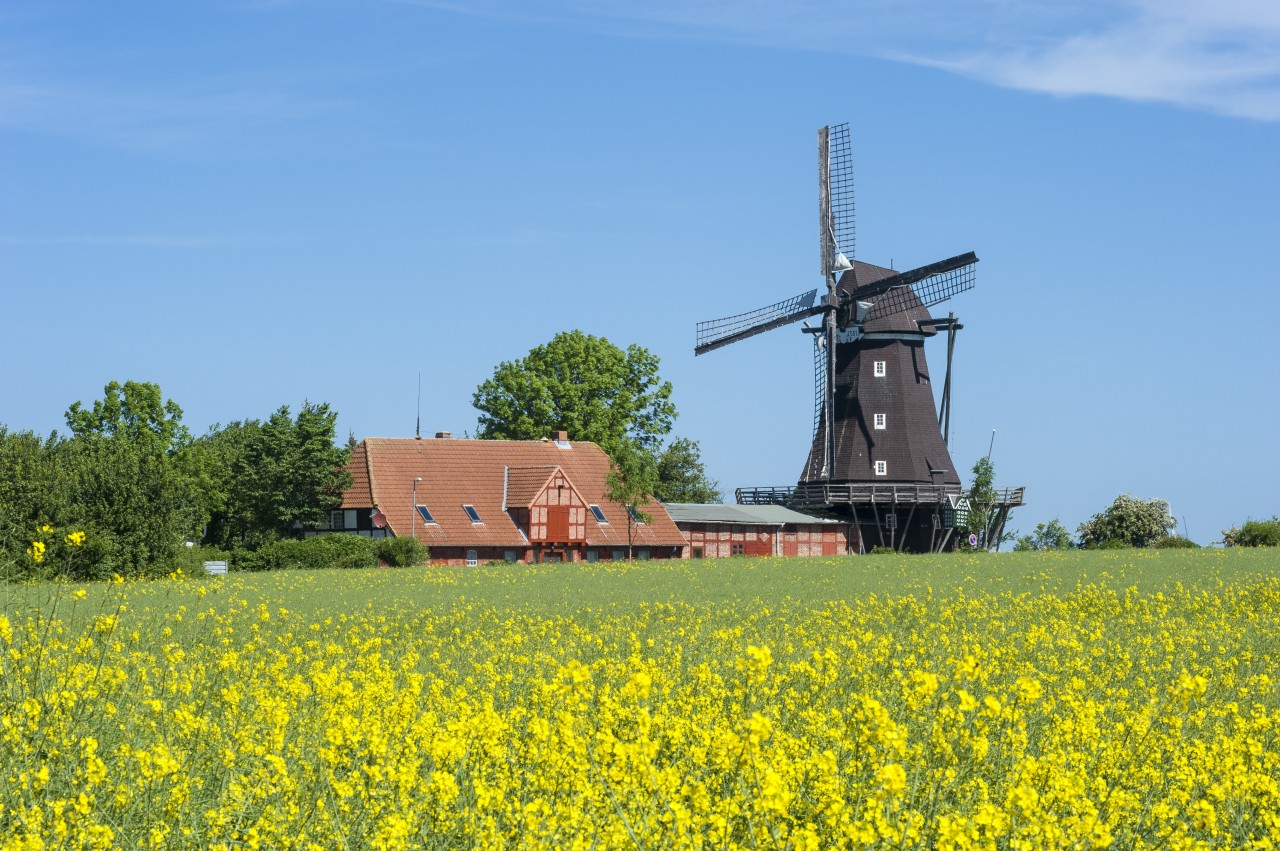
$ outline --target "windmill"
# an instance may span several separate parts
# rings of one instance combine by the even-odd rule
[[[849,125],[823,127],[818,133],[820,270],[826,293],[820,300],[817,288],[764,308],[698,324],[695,354],[700,355],[778,327],[802,321],[814,344],[815,406],[813,436],[808,459],[795,487],[738,489],[738,502],[779,503],[849,514],[860,527],[860,537],[902,550],[946,549],[964,504],[961,483],[949,454],[951,371],[956,331],[962,327],[953,315],[935,320],[927,309],[973,287],[977,257],[972,251],[901,273],[854,259],[855,236],[853,174]],[[924,340],[947,331],[947,368],[940,406],[935,413],[933,392],[924,353]],[[1012,504],[1021,504],[1022,490],[1001,493],[1001,524]],[[816,327],[806,320],[821,318]]]

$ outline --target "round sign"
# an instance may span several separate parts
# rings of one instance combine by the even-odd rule
[[[976,547],[978,544],[978,538],[976,534],[971,533],[968,538],[968,542],[971,547]]]

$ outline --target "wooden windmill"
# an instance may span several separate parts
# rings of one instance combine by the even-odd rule
[[[784,325],[821,317],[821,326],[803,328],[814,336],[815,406],[813,440],[797,487],[738,489],[739,502],[775,502],[847,513],[860,525],[862,540],[902,549],[938,551],[954,543],[950,532],[959,522],[954,509],[963,506],[960,479],[948,452],[952,355],[956,331],[962,327],[953,315],[935,320],[928,308],[974,286],[976,255],[970,252],[902,273],[856,260],[852,157],[847,123],[819,130],[820,269],[827,293],[819,300],[817,289],[750,312],[698,324],[695,354],[699,355]],[[923,342],[942,330],[947,332],[947,368],[940,407],[936,410]]]

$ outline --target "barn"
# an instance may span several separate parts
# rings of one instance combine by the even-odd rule
[[[650,519],[639,524],[623,506],[608,499],[606,478],[611,466],[607,454],[592,442],[569,441],[563,431],[539,441],[456,439],[442,431],[433,438],[367,438],[354,447],[348,466],[352,479],[339,510],[331,513],[330,531],[415,537],[429,547],[432,564],[462,565],[493,561],[539,563],[616,561],[628,559],[628,549],[637,560],[681,558],[687,541],[661,505],[653,501],[639,508]]]
[[[798,512],[779,505],[751,505],[664,503],[664,508],[688,541],[687,558],[718,558],[738,555],[755,556],[824,556],[845,555],[858,550],[855,525],[849,522],[816,517]]]

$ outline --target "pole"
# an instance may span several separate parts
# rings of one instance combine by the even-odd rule
[[[415,524],[417,512],[416,491],[417,483],[422,480],[420,476],[413,479],[412,494],[411,519],[411,539],[416,540]]]
[[[991,438],[989,444],[989,448],[988,453],[986,457],[989,462],[992,452],[994,440],[996,433],[996,429],[993,428]]]

